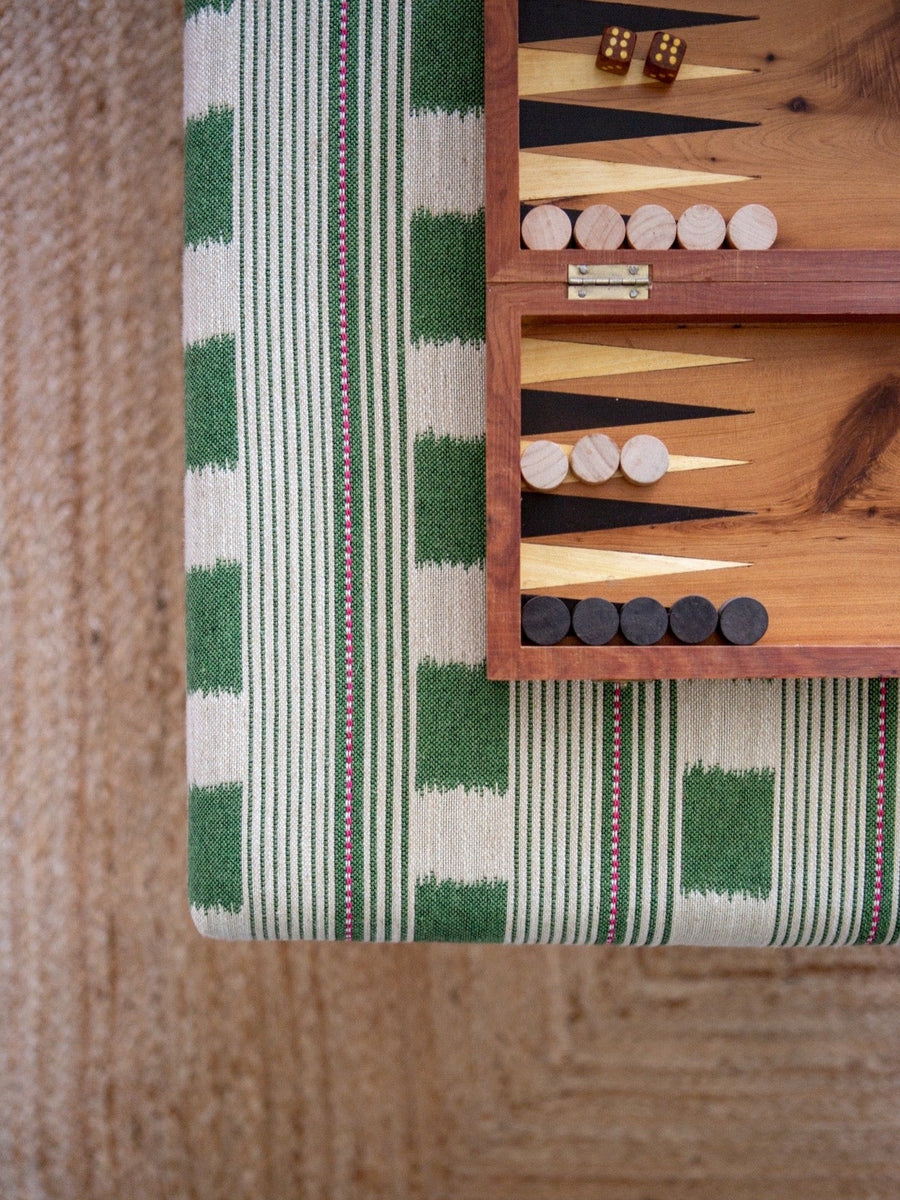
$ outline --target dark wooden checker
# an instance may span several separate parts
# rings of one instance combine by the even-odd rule
[[[661,678],[900,673],[900,180],[900,68],[890,48],[900,44],[900,21],[891,3],[837,4],[693,3],[688,11],[586,0],[496,0],[487,9],[488,523],[488,671],[492,678]],[[592,203],[608,203],[626,216],[642,203],[662,203],[676,215],[699,201],[717,206],[726,218],[745,203],[764,202],[779,216],[779,242],[769,251],[526,251],[519,238],[521,213],[546,201],[576,214]],[[581,645],[571,635],[559,646],[528,645],[519,626],[522,595],[602,596],[616,604],[648,594],[667,606],[694,592],[720,606],[736,595],[754,595],[769,608],[769,629],[754,646],[729,646],[716,634],[701,645],[678,645],[669,633],[658,646]],[[570,476],[554,493],[532,493],[521,481],[517,461],[526,442],[544,437],[570,448],[583,433],[601,431],[622,443],[634,433],[651,433],[667,443],[671,469],[658,483],[639,489],[620,477],[593,487]],[[648,300],[570,299],[565,279],[570,264],[646,265],[652,281]],[[639,59],[656,28],[678,31],[689,47],[681,73],[671,87],[642,78]],[[608,76],[593,66],[602,27],[617,23],[640,33],[629,76]]]

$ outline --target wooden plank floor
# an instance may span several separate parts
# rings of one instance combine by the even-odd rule
[[[4,709],[0,735],[0,1196],[19,1198],[365,1198],[714,1200],[894,1197],[900,1188],[900,955],[895,951],[630,951],[445,947],[252,946],[205,943],[192,930],[184,894],[185,824],[181,530],[182,453],[179,312],[181,145],[180,13],[170,1],[7,3],[0,10],[0,668]]]

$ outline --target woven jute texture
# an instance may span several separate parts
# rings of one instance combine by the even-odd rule
[[[59,3],[0,6],[0,662],[0,1196],[21,1200],[255,1200],[266,1197],[492,1200],[503,1197],[792,1197],[803,1200],[896,1195],[900,969],[894,949],[788,951],[537,947],[278,945],[218,943],[198,938],[185,909],[182,358],[179,307],[182,236],[181,12],[162,2]]]

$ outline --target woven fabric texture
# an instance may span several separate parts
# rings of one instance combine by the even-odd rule
[[[186,204],[184,229],[187,636],[190,906],[199,930],[223,938],[799,945],[889,942],[898,938],[897,683],[892,680],[527,684],[489,683],[484,670],[484,285],[482,15],[478,0],[283,0],[191,0],[185,23]]]

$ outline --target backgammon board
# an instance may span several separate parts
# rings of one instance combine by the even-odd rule
[[[604,679],[900,674],[900,16],[891,0],[697,3],[688,10],[584,0],[486,0],[488,674],[497,679]],[[628,224],[648,204],[680,216],[699,204],[727,221],[749,205],[763,206],[777,217],[776,244],[766,250],[658,248],[584,249],[575,242],[543,250],[527,246],[522,221],[552,205],[574,224],[581,213],[603,204]],[[734,637],[723,616],[711,631],[687,642],[672,617],[694,595],[721,615],[730,601],[749,598],[768,620]],[[622,465],[604,482],[586,482],[573,472],[573,448],[599,433],[623,453]],[[587,598],[609,601],[622,623],[601,645],[584,641],[566,621]],[[667,31],[687,48],[677,78],[669,84],[647,78],[642,67],[655,31]],[[650,438],[666,447],[667,470],[647,485],[627,477],[625,452]],[[596,67],[601,34],[611,28],[629,31],[635,53],[626,75]],[[627,631],[624,618],[651,599],[666,616],[651,640]],[[522,464],[545,452],[559,472],[527,483]],[[556,634],[522,617],[538,610],[564,613]]]

